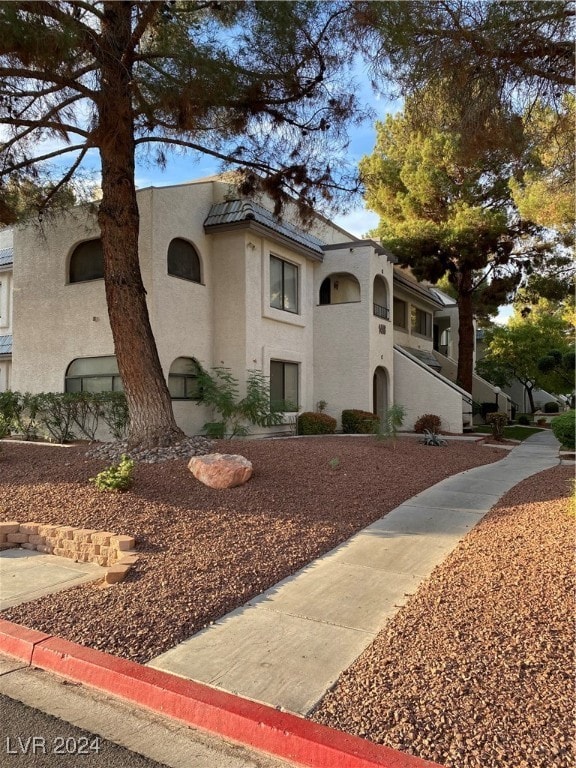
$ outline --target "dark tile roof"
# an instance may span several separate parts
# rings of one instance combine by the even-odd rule
[[[12,354],[12,335],[5,335],[0,337],[0,355],[5,355]]]
[[[401,347],[415,357],[423,363],[437,371],[441,371],[441,367],[442,367],[432,352],[425,350],[420,350],[415,348],[407,347]]]
[[[0,249],[0,267],[11,266],[13,263],[13,248],[11,247],[9,248],[4,248]]]
[[[204,223],[205,229],[239,223],[253,221],[278,234],[312,251],[320,256],[323,256],[323,241],[299,229],[294,226],[275,217],[273,213],[252,201],[242,200],[233,200],[228,202],[213,204]]]

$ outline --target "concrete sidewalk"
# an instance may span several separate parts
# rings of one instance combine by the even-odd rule
[[[77,563],[68,558],[45,554],[31,550],[14,548],[0,552],[0,611],[82,583],[103,579],[106,569],[92,563]]]
[[[340,675],[374,639],[386,621],[392,617],[460,540],[510,488],[528,477],[558,464],[558,442],[550,431],[535,434],[509,452],[501,461],[457,474],[420,493],[321,558],[181,644],[151,661],[149,666],[300,715],[309,713]],[[431,448],[430,460],[442,448]]]

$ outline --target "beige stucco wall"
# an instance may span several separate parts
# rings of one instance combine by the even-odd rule
[[[63,391],[65,374],[68,364],[77,357],[107,355],[113,354],[113,343],[108,319],[103,280],[72,284],[67,283],[68,258],[77,243],[99,236],[95,220],[81,208],[63,216],[42,231],[33,225],[16,229],[14,241],[13,367],[12,387],[16,390],[34,392],[47,391]]]
[[[462,396],[455,390],[427,371],[417,363],[395,350],[394,355],[394,399],[395,403],[404,407],[405,411],[405,417],[402,429],[407,430],[412,430],[417,419],[424,414],[435,414],[441,418],[443,431],[458,433],[463,432],[463,405]]]
[[[391,332],[391,322],[373,316],[373,287],[375,275],[379,275],[386,280],[390,290],[392,275],[392,267],[384,254],[378,254],[371,245],[359,245],[348,248],[327,249],[323,263],[315,266],[314,282],[314,407],[319,400],[327,401],[326,412],[340,422],[342,410],[352,408],[373,411],[373,377],[375,369],[380,366],[387,370],[390,385],[388,399],[390,404],[392,388],[392,352],[393,336]],[[320,287],[324,279],[330,275],[344,272],[355,276],[360,286],[360,302],[319,305]],[[380,327],[385,328],[385,333],[380,333]]]

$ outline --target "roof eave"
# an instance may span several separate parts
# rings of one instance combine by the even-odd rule
[[[204,225],[204,231],[209,234],[238,230],[250,230],[256,233],[287,247],[313,261],[322,262],[324,258],[323,254],[319,253],[276,231],[252,219],[244,219],[240,221],[217,224]]]

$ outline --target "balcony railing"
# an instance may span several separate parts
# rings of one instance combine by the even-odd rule
[[[373,314],[378,317],[388,320],[390,319],[390,313],[389,308],[375,303],[373,305]]]

